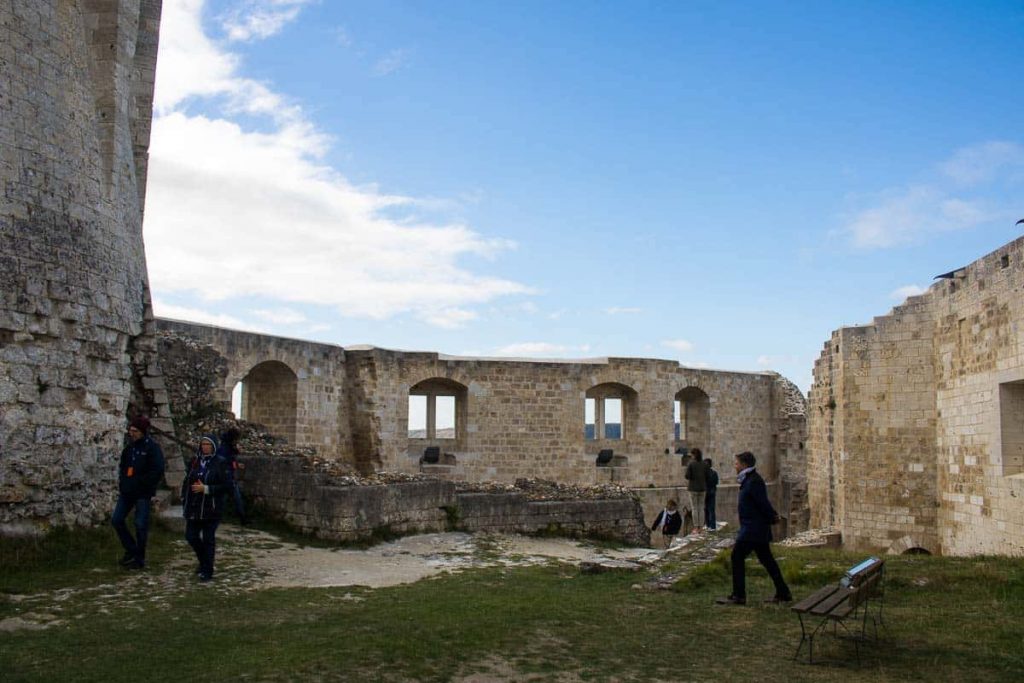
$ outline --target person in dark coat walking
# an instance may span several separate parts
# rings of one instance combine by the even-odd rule
[[[756,457],[749,451],[736,455],[734,464],[740,486],[738,505],[740,528],[731,554],[732,574],[732,592],[729,596],[715,600],[718,604],[741,605],[746,604],[745,573],[745,559],[752,552],[756,554],[759,561],[766,569],[775,586],[775,595],[764,602],[773,603],[789,602],[793,597],[771,552],[770,545],[772,538],[771,526],[779,521],[779,517],[769,500],[764,479],[755,471]]]
[[[165,462],[161,447],[149,436],[150,422],[144,415],[132,419],[128,431],[128,443],[122,451],[119,464],[119,495],[110,521],[124,549],[124,554],[120,561],[121,566],[134,569],[144,569],[148,535],[151,501],[164,474]],[[134,507],[134,523],[136,535],[133,539],[126,523],[127,517]]]
[[[224,459],[216,455],[217,441],[213,435],[204,435],[200,443],[199,452],[192,460],[182,486],[183,514],[186,520],[186,539],[195,552],[199,563],[197,571],[200,581],[209,581],[214,577],[215,533],[222,517],[224,494],[231,489],[231,482]]]
[[[677,503],[674,499],[670,499],[667,503],[665,508],[658,514],[651,528],[654,531],[661,527],[663,536],[664,547],[669,548],[672,541],[679,532],[682,525],[682,516],[677,508]]]
[[[717,529],[716,506],[716,499],[717,487],[719,483],[719,475],[713,468],[712,462],[709,458],[705,458],[703,462],[705,466],[706,482],[705,511],[705,521],[707,529],[712,530]]]

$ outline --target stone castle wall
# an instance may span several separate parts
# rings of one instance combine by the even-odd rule
[[[783,477],[802,492],[803,400],[797,389],[774,373],[745,373],[690,369],[666,360],[613,358],[578,361],[531,361],[448,357],[441,354],[332,346],[160,319],[160,329],[195,338],[219,350],[228,360],[229,371],[220,395],[224,401],[239,380],[254,402],[261,391],[274,397],[265,401],[279,407],[289,403],[279,396],[287,393],[298,407],[295,445],[316,447],[321,456],[354,464],[364,471],[429,472],[453,481],[512,481],[523,476],[583,484],[610,482],[635,487],[683,485],[683,469],[675,448],[699,446],[727,473],[734,453],[749,449],[759,456],[759,468],[769,480]],[[425,385],[456,397],[456,425],[450,439],[409,434],[409,396]],[[585,439],[584,400],[597,387],[610,387],[624,398],[623,439]],[[683,390],[705,394],[707,405],[701,428],[682,441],[674,439],[673,400]],[[276,386],[262,380],[249,387],[253,371],[270,362],[281,365]],[[614,467],[596,467],[597,452],[606,448],[614,449]],[[425,449],[436,445],[443,454],[437,465],[420,463]],[[796,461],[783,467],[783,455]],[[805,495],[795,497],[802,506]]]
[[[612,539],[636,545],[648,545],[649,535],[639,503],[631,498],[560,501],[556,500],[532,500],[520,493],[489,493],[457,492],[453,482],[438,480],[414,481],[366,486],[334,486],[329,476],[304,470],[304,459],[289,457],[246,456],[245,492],[265,511],[278,516],[296,529],[322,538],[347,541],[370,540],[383,533],[398,534],[437,532],[452,530],[505,533],[551,533]]]
[[[842,530],[844,544],[851,548],[903,551],[914,547],[945,554],[1024,554],[1024,482],[1022,426],[1024,422],[1024,339],[1018,330],[1023,320],[1024,240],[1018,239],[936,283],[925,294],[911,298],[870,325],[836,330],[815,365],[814,384],[808,398],[808,491],[813,527],[833,524]]]
[[[141,224],[160,8],[159,0],[16,0],[0,3],[0,527],[6,532],[24,532],[51,524],[91,523],[108,513],[116,479],[116,463],[130,402],[144,400],[147,390],[133,374],[133,366],[159,375],[144,337],[148,301]]]

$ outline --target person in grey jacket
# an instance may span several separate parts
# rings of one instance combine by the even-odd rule
[[[702,451],[698,448],[693,448],[690,452],[693,458],[686,467],[685,476],[691,501],[691,510],[693,518],[694,531],[700,531],[705,525],[704,515],[705,511],[706,470],[702,460]]]
[[[201,440],[199,451],[192,460],[182,486],[183,514],[186,520],[186,539],[195,552],[199,563],[197,571],[200,581],[206,582],[214,578],[215,534],[223,513],[224,495],[232,488],[226,462],[222,457],[216,455],[217,441],[213,435],[204,435]]]

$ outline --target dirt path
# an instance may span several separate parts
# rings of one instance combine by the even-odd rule
[[[15,605],[16,615],[0,621],[0,633],[24,629],[43,629],[120,610],[169,609],[169,598],[194,590],[209,590],[227,594],[280,587],[360,586],[378,588],[414,582],[441,573],[488,566],[519,566],[554,561],[572,563],[608,561],[655,561],[661,553],[647,549],[601,549],[587,543],[568,539],[538,539],[524,536],[452,533],[411,536],[363,550],[300,546],[263,531],[226,525],[218,531],[217,576],[211,584],[198,584],[194,575],[195,557],[183,539],[176,541],[177,551],[172,560],[140,572],[125,572],[114,581],[90,584],[86,575],[80,585],[29,595],[5,595],[0,598]]]

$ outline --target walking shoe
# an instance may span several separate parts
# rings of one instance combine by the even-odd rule
[[[765,599],[763,603],[770,604],[779,604],[786,603],[794,601],[793,600],[792,596],[779,596],[777,595],[770,598]]]
[[[741,606],[746,604],[746,599],[741,597],[737,597],[733,595],[730,595],[726,597],[717,598],[715,602],[721,605],[734,605]]]
[[[128,567],[135,563],[136,561],[135,555],[128,552],[126,552],[119,561],[119,564],[124,567]]]
[[[198,578],[200,582],[210,582],[213,578],[212,574],[205,573],[201,573]]]
[[[137,559],[133,559],[131,563],[124,565],[127,569],[134,570],[141,570],[145,569],[145,562]]]

